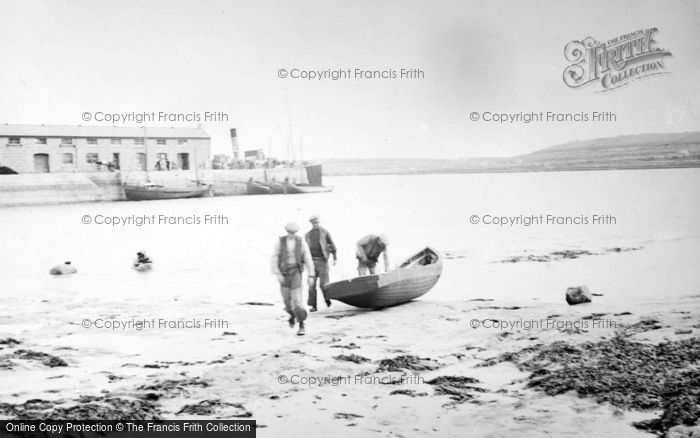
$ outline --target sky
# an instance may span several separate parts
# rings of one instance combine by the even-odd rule
[[[113,124],[82,120],[82,113],[190,113],[224,112],[229,121],[200,122],[212,138],[212,153],[231,153],[228,129],[237,128],[241,150],[261,148],[279,158],[289,158],[287,144],[293,143],[294,158],[452,158],[514,156],[568,141],[650,132],[680,132],[700,129],[700,1],[523,1],[426,0],[190,1],[179,0],[127,1],[82,0],[0,1],[0,123]],[[613,92],[595,93],[593,88],[568,89],[561,77],[569,63],[564,56],[565,44],[591,36],[600,41],[656,26],[656,43],[673,54],[665,59],[667,74],[650,77]],[[499,123],[469,120],[471,112],[492,113],[547,112],[566,113],[615,112],[615,122]],[[280,68],[289,72],[357,69],[401,72],[401,68],[422,70],[423,78],[312,80],[279,77]],[[198,122],[171,123],[165,121],[147,126],[198,126]]]

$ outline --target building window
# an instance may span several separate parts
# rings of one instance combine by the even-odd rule
[[[37,138],[36,139],[36,144],[45,145],[47,144],[47,140],[46,137],[39,137]]]
[[[62,163],[72,165],[73,163],[73,154],[71,153],[65,153],[63,154],[62,155]]]
[[[69,137],[65,138],[61,138],[61,145],[73,145],[73,138],[68,138]]]
[[[98,153],[87,153],[86,156],[86,163],[91,164],[92,164],[96,163],[99,159]]]
[[[92,145],[97,145],[97,138],[87,138],[87,144]]]
[[[121,143],[121,139],[117,138],[112,138],[111,140],[111,144],[116,145],[122,144]]]
[[[137,145],[144,145],[144,138],[135,138],[134,140],[134,144]]]
[[[21,141],[19,137],[9,137],[8,140],[8,145],[16,146],[20,146],[21,145]]]
[[[166,145],[166,139],[158,139],[157,138],[156,143],[159,145]]]
[[[178,144],[181,145],[186,145],[188,143],[188,139],[178,139]]]

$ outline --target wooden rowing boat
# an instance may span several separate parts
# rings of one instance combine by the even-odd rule
[[[356,307],[377,309],[397,305],[410,301],[427,293],[437,282],[441,276],[443,263],[442,256],[438,251],[430,247],[426,247],[405,261],[396,269],[383,274],[364,276],[327,284],[324,288],[326,298],[337,300]]]
[[[151,270],[152,269],[152,265],[151,261],[146,263],[136,263],[133,265],[133,269],[140,272],[146,272]]]
[[[333,190],[334,186],[318,186],[306,184],[300,184],[288,183],[286,186],[286,193],[293,194],[301,194],[316,193],[329,192]]]
[[[192,198],[201,197],[210,191],[210,185],[199,184],[195,186],[187,187],[166,187],[159,184],[148,184],[136,185],[128,184],[124,186],[124,192],[127,199],[132,201],[155,200]]]
[[[263,183],[256,181],[249,181],[247,184],[247,192],[249,195],[270,194],[270,186],[266,185]]]
[[[272,181],[267,183],[269,186],[271,195],[272,194],[287,194],[286,190],[287,184],[284,183],[280,183]]]

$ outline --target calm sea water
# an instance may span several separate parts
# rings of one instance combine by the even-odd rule
[[[0,266],[2,299],[35,300],[50,296],[98,299],[184,298],[208,301],[278,301],[278,292],[269,268],[272,247],[287,221],[297,221],[305,232],[309,215],[316,212],[335,238],[339,251],[339,265],[331,271],[332,281],[354,275],[354,243],[366,233],[385,233],[391,238],[391,261],[396,262],[428,244],[447,254],[442,280],[424,299],[445,300],[478,298],[560,300],[567,286],[586,284],[594,290],[622,300],[671,298],[699,292],[700,276],[696,268],[700,253],[700,169],[662,170],[508,174],[338,177],[325,180],[336,188],[327,194],[226,197],[167,201],[98,203],[0,209]],[[515,217],[547,215],[591,220],[593,214],[614,216],[616,223],[579,225],[526,225],[503,226],[483,224],[484,215]],[[616,247],[644,249],[549,263],[498,263],[508,257],[570,249],[600,252]],[[113,225],[94,223],[107,217],[132,218],[156,215],[175,220],[201,221],[197,224]],[[130,270],[131,261],[138,250],[145,250],[155,261],[155,270],[145,274]],[[67,277],[48,276],[49,267],[70,259],[80,273]],[[226,217],[222,224],[204,224],[205,215]],[[89,215],[92,223],[83,224],[83,216]],[[481,223],[471,224],[473,214]]]

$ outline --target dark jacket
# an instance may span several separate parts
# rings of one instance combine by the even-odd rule
[[[327,261],[329,258],[329,254],[332,254],[334,259],[337,260],[336,252],[336,248],[331,236],[329,232],[324,228],[319,226],[319,236],[320,244],[323,254],[325,260]],[[308,245],[311,246],[311,230],[305,234],[305,239]]]

